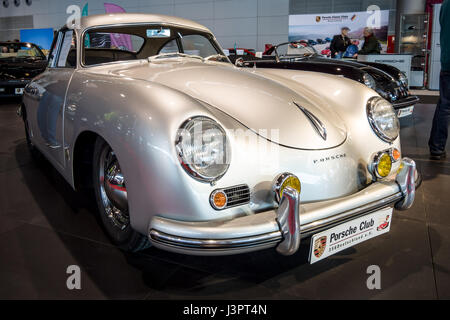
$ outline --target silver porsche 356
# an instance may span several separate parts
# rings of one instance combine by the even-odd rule
[[[238,68],[231,64],[209,29],[192,21],[168,16],[143,14],[111,14],[83,17],[78,28],[61,28],[54,39],[47,70],[26,86],[20,113],[23,117],[28,145],[32,151],[42,153],[75,189],[93,187],[104,227],[114,243],[124,250],[135,251],[153,245],[162,249],[188,254],[219,255],[242,253],[274,247],[280,254],[291,255],[298,250],[302,238],[312,237],[310,259],[314,262],[349,246],[389,231],[393,208],[404,210],[411,207],[420,178],[413,160],[401,156],[399,123],[391,104],[379,96],[376,92],[357,82],[326,74],[278,69]]]

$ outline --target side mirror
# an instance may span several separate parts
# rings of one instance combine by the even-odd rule
[[[235,66],[240,67],[244,67],[244,60],[241,56],[239,59],[238,57],[235,61]]]

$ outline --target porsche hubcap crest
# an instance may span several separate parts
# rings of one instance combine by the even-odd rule
[[[127,192],[124,178],[119,164],[117,158],[114,153],[109,147],[102,152],[100,163],[100,170],[99,174],[100,182],[100,193],[107,217],[111,220],[112,224],[122,230],[128,226],[129,222]]]

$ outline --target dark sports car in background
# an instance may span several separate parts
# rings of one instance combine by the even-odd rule
[[[16,42],[0,42],[0,97],[9,97],[22,96],[24,88],[30,81],[33,78],[44,71],[47,65],[47,59],[39,47],[32,43]]]
[[[383,97],[392,103],[397,113],[398,117],[403,117],[412,114],[414,106],[419,102],[419,97],[409,94],[407,77],[395,67],[386,64],[366,62],[360,62],[353,59],[331,59],[323,57],[312,47],[307,44],[303,41],[297,42],[288,42],[273,46],[264,53],[262,58],[246,55],[242,56],[232,55],[228,56],[233,63],[238,59],[243,59],[238,61],[238,65],[242,66],[262,68],[268,68],[291,69],[327,73],[345,77],[360,82],[373,89]]]

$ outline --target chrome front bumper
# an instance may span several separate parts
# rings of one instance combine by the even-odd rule
[[[420,102],[420,100],[418,96],[409,96],[405,98],[404,98],[392,103],[395,110],[396,110],[412,106]]]
[[[154,246],[165,250],[192,255],[227,255],[255,251],[273,247],[277,247],[277,251],[284,255],[290,255],[295,253],[299,247],[301,239],[344,222],[390,206],[400,210],[406,210],[412,206],[415,195],[415,190],[422,182],[413,160],[403,157],[401,169],[393,180],[374,182],[366,188],[354,194],[337,199],[318,202],[301,204],[299,195],[295,190],[288,188],[284,193],[278,209],[245,216],[223,221],[191,222],[172,220],[160,217],[153,217],[149,227],[149,239]]]

